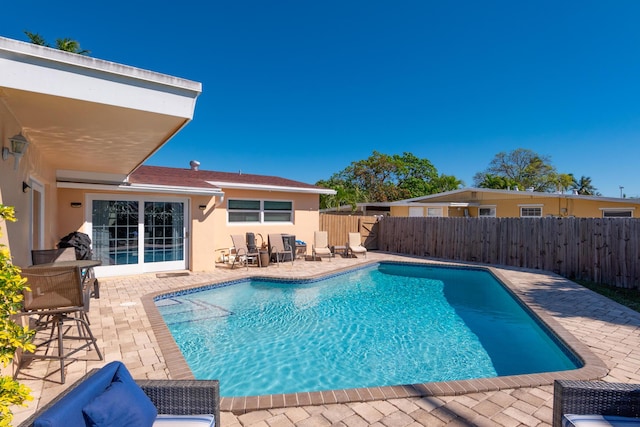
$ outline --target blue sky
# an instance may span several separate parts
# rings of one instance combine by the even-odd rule
[[[50,42],[66,37],[78,40],[91,56],[202,82],[204,90],[197,102],[194,120],[146,163],[186,168],[190,159],[200,160],[202,169],[276,175],[311,183],[327,178],[375,150],[389,154],[408,152],[430,160],[440,173],[454,175],[470,186],[474,174],[485,169],[496,153],[524,147],[549,156],[559,172],[589,176],[604,196],[619,197],[621,185],[628,197],[640,196],[640,25],[640,1],[396,1],[281,1],[277,0],[173,1],[114,0],[106,2],[68,0],[62,3],[37,0],[4,3],[1,36],[27,41],[23,30],[39,33]]]

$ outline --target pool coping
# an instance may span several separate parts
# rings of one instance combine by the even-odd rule
[[[604,378],[610,370],[590,349],[567,330],[543,307],[527,299],[522,290],[516,286],[503,274],[502,270],[514,270],[539,274],[554,275],[543,271],[490,266],[476,263],[448,262],[406,256],[412,261],[387,261],[393,263],[479,269],[486,270],[503,283],[507,289],[532,313],[584,364],[581,368],[571,370],[475,379],[388,386],[355,388],[349,389],[242,397],[221,397],[221,410],[240,414],[252,411],[310,405],[320,405],[371,401],[375,400],[435,396],[452,396],[470,393],[496,391],[506,389],[551,385],[555,379],[578,380],[592,380]],[[224,283],[256,279],[275,279],[261,274],[251,274],[241,279],[214,281],[146,294],[141,300],[169,372],[172,379],[194,379],[193,375],[156,306],[155,299],[161,296]],[[337,269],[331,272],[292,278],[284,278],[281,280],[314,280],[368,267],[386,261],[376,260],[354,266]]]

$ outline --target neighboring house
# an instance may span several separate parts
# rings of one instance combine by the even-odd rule
[[[358,204],[358,211],[365,215],[379,214],[387,210],[386,215],[397,217],[528,217],[597,217],[640,218],[640,199],[613,198],[572,194],[548,193],[528,191],[499,190],[479,188],[465,188],[451,191],[392,202]]]
[[[4,153],[0,162],[0,203],[15,206],[18,222],[1,224],[4,234],[0,242],[8,246],[17,265],[29,265],[31,249],[53,248],[68,232],[81,231],[92,236],[94,253],[106,264],[96,270],[99,275],[129,274],[182,269],[209,270],[214,268],[215,250],[230,246],[230,234],[281,232],[292,234],[309,241],[318,226],[318,196],[332,191],[281,178],[181,169],[140,166],[192,119],[197,98],[201,92],[200,83],[0,37],[0,138]],[[10,153],[10,140],[16,135],[23,135],[29,143],[23,155]]]

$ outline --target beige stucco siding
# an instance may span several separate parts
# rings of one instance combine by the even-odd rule
[[[231,245],[231,234],[242,234],[252,232],[256,234],[258,244],[261,244],[260,233],[266,243],[268,233],[281,233],[294,234],[298,240],[302,240],[308,243],[308,252],[310,253],[313,234],[319,228],[319,196],[315,194],[304,194],[281,192],[234,190],[225,191],[225,197],[221,204],[220,198],[207,196],[193,196],[187,197],[183,195],[150,193],[116,192],[60,188],[58,192],[59,203],[57,211],[57,232],[51,240],[51,247],[54,247],[61,237],[73,231],[87,232],[84,228],[85,221],[90,221],[90,211],[87,207],[87,196],[93,194],[102,194],[117,198],[119,196],[160,199],[165,198],[183,198],[187,200],[191,217],[188,229],[189,235],[188,268],[193,271],[208,271],[215,268],[216,249],[228,249]],[[229,224],[227,217],[227,201],[234,198],[243,199],[292,201],[294,210],[294,219],[292,224]],[[82,202],[82,208],[71,207],[72,202]],[[199,209],[200,205],[205,206],[204,210]]]
[[[7,223],[0,221],[2,236],[0,242],[8,247],[16,265],[25,266],[30,264],[30,228],[31,224],[30,209],[32,192],[22,192],[22,182],[30,183],[32,178],[44,186],[44,218],[44,238],[45,246],[54,241],[57,233],[56,222],[51,220],[55,215],[57,201],[55,183],[55,172],[35,145],[31,144],[27,148],[26,154],[21,158],[18,169],[14,169],[15,157],[10,155],[7,161],[0,160],[0,203],[6,205],[14,207],[17,221]],[[20,128],[4,105],[0,102],[0,116],[1,120],[0,133],[0,147],[9,145],[8,139],[20,132]]]
[[[307,242],[307,250],[310,254],[313,234],[319,227],[319,196],[315,194],[304,194],[284,192],[276,192],[248,190],[224,190],[225,194],[225,199],[221,206],[216,209],[216,213],[213,217],[211,225],[214,229],[214,239],[215,249],[228,249],[231,245],[231,234],[238,234],[243,235],[248,232],[252,232],[256,234],[257,245],[261,243],[259,233],[266,244],[268,233],[283,233],[295,235],[297,240],[301,240]],[[234,224],[228,222],[227,213],[227,204],[229,199],[293,201],[294,219],[292,224]]]

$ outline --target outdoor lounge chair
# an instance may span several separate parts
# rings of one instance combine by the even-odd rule
[[[282,234],[269,234],[268,239],[270,247],[271,258],[276,260],[274,261],[279,265],[280,262],[286,260],[286,255],[289,254],[292,263],[292,265],[295,257],[295,248],[291,248],[289,245],[285,246]]]
[[[582,381],[556,380],[554,384],[553,427],[569,426],[632,425],[640,425],[640,384],[609,383],[600,381]],[[618,424],[613,423],[618,420]]]
[[[367,249],[361,244],[361,237],[360,233],[349,233],[349,238],[347,246],[352,254],[364,254],[365,258],[366,258]]]
[[[322,256],[328,256],[330,260],[333,255],[329,247],[328,242],[328,231],[314,231],[314,243],[312,246],[312,257],[314,258]]]
[[[231,235],[233,246],[235,249],[235,256],[233,260],[231,268],[233,269],[237,261],[240,264],[244,264],[248,270],[248,264],[250,260],[260,266],[260,255],[257,250],[250,252],[247,246],[244,236],[240,235]]]

